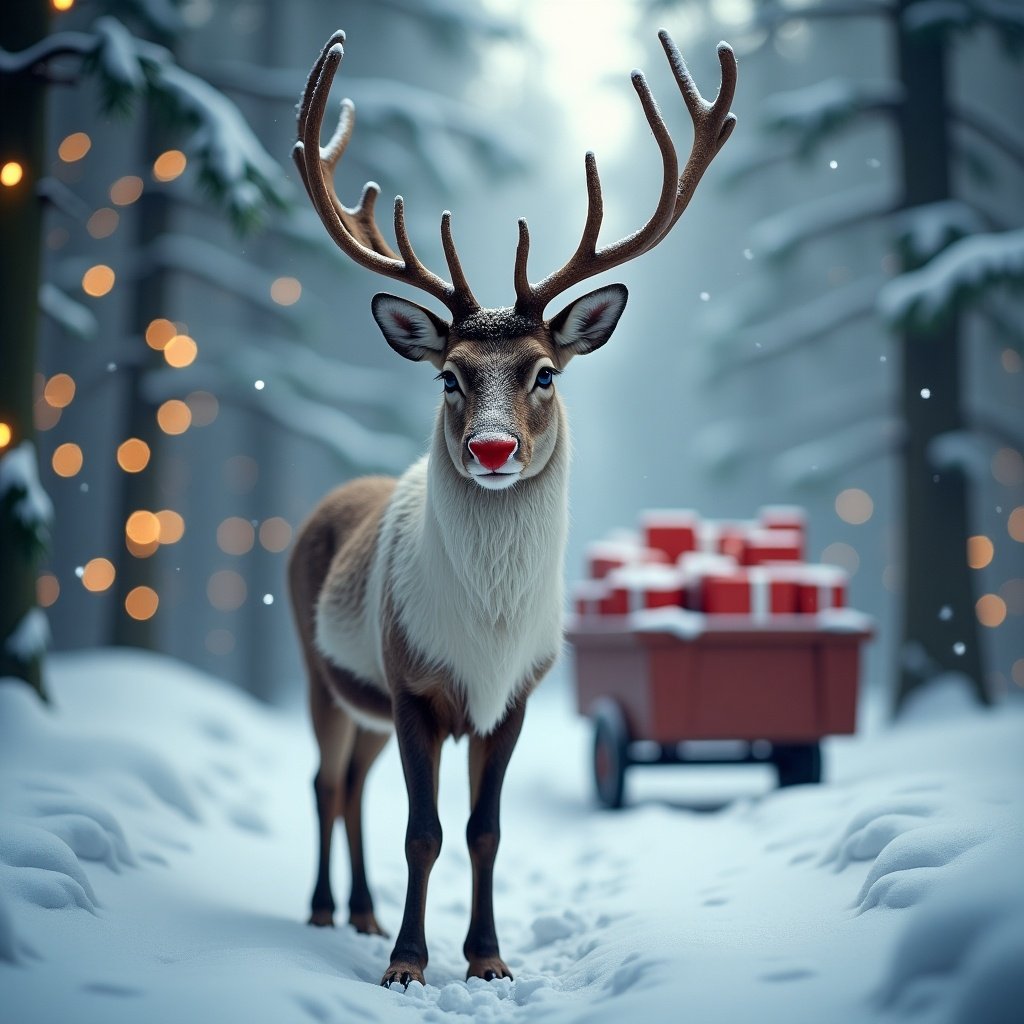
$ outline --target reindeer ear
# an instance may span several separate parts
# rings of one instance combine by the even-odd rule
[[[451,326],[429,310],[411,301],[386,293],[379,293],[373,296],[371,305],[372,313],[388,344],[403,357],[415,361],[426,359],[439,368],[442,364],[442,358]]]
[[[591,292],[576,300],[560,312],[549,324],[555,342],[559,347],[566,360],[574,355],[589,353],[604,345],[609,339],[624,309],[628,296],[627,288],[621,284],[613,284]]]

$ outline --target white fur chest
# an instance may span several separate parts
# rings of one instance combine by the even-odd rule
[[[456,476],[445,454],[435,451],[433,467],[424,459],[401,478],[383,525],[380,555],[374,574],[382,584],[386,575],[399,622],[410,645],[430,663],[447,668],[463,694],[474,729],[485,735],[499,723],[517,691],[534,677],[535,671],[558,654],[562,637],[564,547],[567,529],[566,476],[563,465],[549,465],[546,472],[505,492],[488,492]]]

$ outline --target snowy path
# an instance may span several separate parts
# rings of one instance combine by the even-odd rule
[[[269,712],[175,663],[138,654],[99,652],[54,660],[57,716],[41,712],[21,686],[0,685],[0,1022],[99,1022],[448,1020],[453,1014],[522,1021],[886,1021],[1017,1021],[1024,1001],[1024,814],[1024,716],[1011,712],[906,726],[878,739],[836,741],[830,748],[831,784],[776,792],[758,775],[657,769],[631,779],[633,806],[618,815],[598,812],[590,805],[586,726],[574,717],[557,683],[542,689],[532,705],[506,788],[496,890],[499,937],[516,981],[465,984],[461,946],[468,920],[469,864],[462,836],[466,817],[465,746],[446,746],[441,788],[445,844],[430,886],[428,985],[402,993],[377,987],[391,947],[387,940],[304,926],[313,863],[312,748],[302,719]],[[370,876],[382,924],[397,929],[404,890],[405,795],[394,749],[375,767],[366,803]],[[751,794],[718,811],[687,808],[720,785]],[[339,843],[335,865],[336,897],[345,902],[346,875]]]

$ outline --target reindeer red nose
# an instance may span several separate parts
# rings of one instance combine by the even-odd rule
[[[471,440],[468,444],[469,449],[482,466],[494,472],[505,464],[508,459],[518,447],[518,442],[511,438],[488,438],[477,440]]]

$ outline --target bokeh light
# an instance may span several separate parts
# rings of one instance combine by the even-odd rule
[[[91,559],[85,566],[81,578],[83,586],[91,592],[99,592],[106,591],[113,583],[116,576],[115,566],[106,558],[99,557]]]
[[[107,295],[114,287],[116,276],[112,268],[104,264],[97,264],[86,270],[82,278],[81,285],[84,292],[91,297],[101,297]]]
[[[978,620],[984,626],[993,628],[1002,624],[1006,617],[1007,611],[1005,602],[997,594],[985,594],[978,599],[975,606]]]
[[[1024,688],[1024,658],[1020,658],[1014,662],[1011,671],[1011,676],[1015,684]]]
[[[244,578],[238,573],[232,570],[219,570],[211,575],[208,581],[207,588],[208,599],[213,607],[222,611],[231,611],[239,609],[247,598],[247,588]]]
[[[183,173],[187,165],[187,159],[184,153],[179,150],[173,149],[161,153],[155,160],[153,166],[153,176],[157,181],[164,182],[172,181]]]
[[[837,565],[846,570],[852,576],[858,571],[860,563],[860,557],[855,549],[850,545],[843,542],[836,542],[827,546],[822,552],[820,560],[825,563]]]
[[[301,296],[302,288],[300,281],[293,277],[277,277],[271,284],[270,292],[273,301],[279,305],[288,306],[295,304]]]
[[[1019,373],[1024,365],[1024,360],[1021,355],[1014,348],[1004,348],[1001,354],[1001,364],[1006,373]]]
[[[76,386],[72,377],[64,373],[59,373],[54,375],[47,381],[43,390],[43,396],[48,404],[57,409],[63,409],[71,403],[75,396]]]
[[[9,445],[12,438],[12,430],[9,424],[5,422],[0,422],[0,449],[7,447]]]
[[[65,137],[58,146],[58,155],[61,160],[67,163],[75,162],[83,158],[89,151],[92,145],[89,135],[84,132],[74,132]]]
[[[991,468],[992,474],[997,482],[1006,486],[1016,486],[1024,484],[1024,458],[1016,449],[1008,447],[1002,447],[992,457]]]
[[[91,237],[95,239],[101,239],[111,236],[119,225],[120,215],[113,209],[109,207],[103,207],[96,210],[89,218],[86,224],[86,228]]]
[[[7,161],[0,168],[0,184],[7,187],[14,187],[20,183],[24,175],[24,171],[22,165],[16,161]]]
[[[1007,526],[1008,532],[1011,538],[1018,542],[1024,543],[1024,506],[1018,506],[1012,510],[1008,518]]]
[[[159,543],[163,545],[174,544],[181,540],[185,531],[185,520],[177,511],[166,509],[156,513],[159,524]]]
[[[129,539],[140,545],[150,545],[159,541],[160,535],[160,524],[156,515],[150,511],[144,510],[138,510],[131,513],[126,522],[125,530]]]
[[[255,539],[255,530],[250,522],[240,517],[233,516],[225,519],[218,526],[216,535],[218,547],[227,554],[236,555],[244,555],[252,549]]]
[[[60,593],[60,584],[54,573],[44,572],[36,580],[36,599],[39,606],[45,608],[50,607],[58,600]]]
[[[144,470],[150,461],[151,453],[149,445],[143,440],[136,438],[130,438],[119,445],[117,452],[117,463],[124,472],[135,473]]]
[[[196,390],[186,396],[185,401],[192,414],[192,425],[198,427],[204,427],[213,423],[217,418],[219,411],[219,401],[210,391]]]
[[[1008,614],[1018,616],[1024,615],[1024,578],[1013,578],[1006,581],[999,589],[999,593],[1005,602]]]
[[[165,433],[172,435],[179,435],[188,430],[191,422],[191,412],[185,402],[177,399],[172,399],[163,403],[157,411],[157,423]]]
[[[994,557],[994,545],[988,537],[983,535],[975,535],[968,538],[967,547],[967,555],[968,565],[973,569],[980,569],[989,565]]]
[[[176,324],[165,318],[156,318],[148,324],[145,333],[145,339],[149,347],[158,351],[162,351],[169,341],[178,334]]]
[[[83,454],[81,449],[77,444],[69,442],[58,446],[53,453],[51,462],[54,472],[59,476],[66,478],[73,477],[81,470],[83,463]]]
[[[153,556],[159,549],[160,545],[159,540],[155,540],[148,543],[138,543],[126,535],[125,540],[126,548],[133,557],[143,559]]]
[[[147,586],[139,586],[132,589],[125,598],[125,608],[129,616],[137,620],[143,621],[152,618],[159,606],[159,597],[153,589]]]
[[[118,206],[130,205],[139,199],[143,191],[143,181],[139,176],[128,175],[120,178],[111,185],[109,193],[111,201]]]
[[[845,522],[855,525],[860,525],[868,521],[873,513],[873,501],[869,494],[862,489],[850,488],[844,490],[838,494],[835,500],[835,508],[838,516]]]
[[[190,365],[195,360],[197,353],[197,346],[195,341],[189,336],[185,334],[176,334],[167,341],[162,350],[166,363],[175,368],[183,368]]]
[[[64,12],[69,10],[73,7],[75,0],[51,0],[52,5],[55,10],[59,12]]]
[[[259,530],[259,542],[268,551],[276,553],[284,551],[289,545],[292,535],[292,529],[289,523],[282,517],[270,517],[261,524]]]

